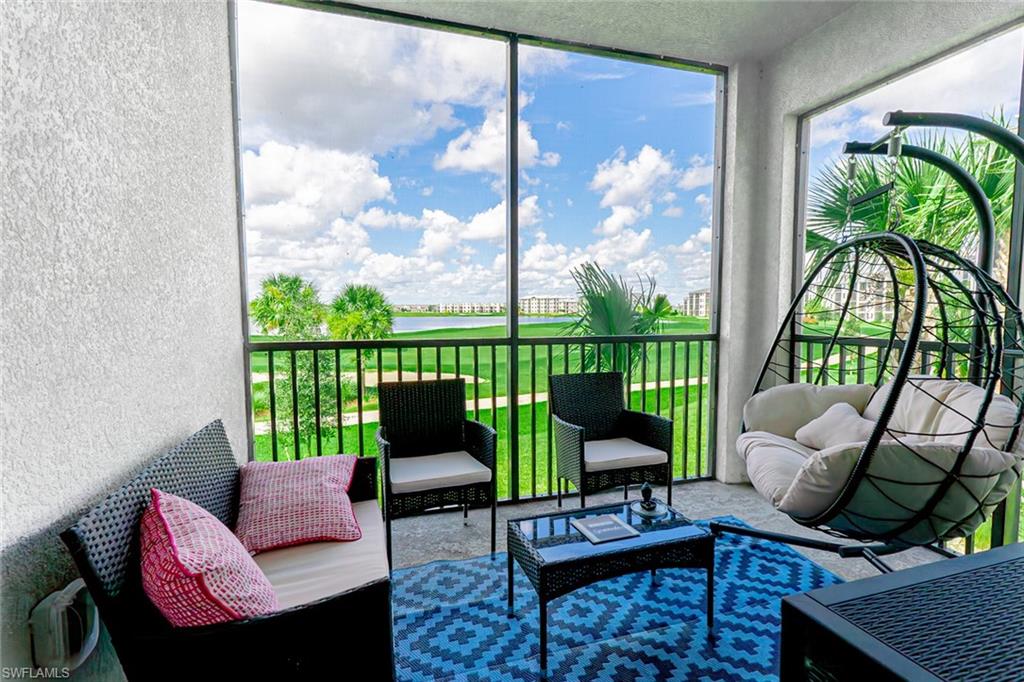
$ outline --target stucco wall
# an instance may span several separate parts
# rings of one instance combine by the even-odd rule
[[[227,19],[224,2],[177,2],[169,3],[2,3],[2,167],[2,375],[2,665],[29,665],[28,611],[40,598],[77,575],[56,535],[71,519],[155,455],[213,419],[222,417],[239,457],[244,457],[245,419]],[[118,679],[120,670],[106,642],[77,678]]]
[[[734,166],[735,182],[726,188],[727,214],[732,211],[732,225],[725,239],[722,310],[722,354],[718,424],[718,478],[732,482],[746,479],[744,469],[734,449],[744,404],[791,295],[796,162],[797,118],[803,113],[886,78],[1014,20],[1024,14],[1020,2],[976,3],[925,2],[860,3],[781,51],[762,59],[756,106],[746,106],[750,93],[741,93],[735,117],[737,144],[726,159]],[[747,65],[736,65],[742,74]]]

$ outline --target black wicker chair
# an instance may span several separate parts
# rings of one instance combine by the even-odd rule
[[[343,665],[338,648],[341,643],[350,656],[357,656],[360,667],[388,680],[394,675],[390,580],[386,577],[336,595],[260,617],[200,627],[173,628],[147,598],[141,586],[138,530],[139,520],[150,499],[150,489],[155,487],[198,503],[231,528],[235,521],[238,498],[238,467],[222,424],[218,419],[160,457],[61,534],[98,607],[128,679],[286,679],[339,677]],[[353,502],[376,499],[376,458],[359,458],[349,494]]]
[[[490,507],[491,513],[491,553],[496,549],[495,529],[497,489],[497,471],[496,466],[497,432],[482,423],[466,419],[465,382],[462,378],[411,382],[384,382],[378,388],[380,423],[376,440],[384,471],[384,507],[389,561],[391,554],[391,523],[393,519],[420,514],[429,509],[453,505],[462,507],[465,516],[469,509]]]
[[[672,470],[673,422],[667,418],[625,409],[623,376],[621,372],[599,372],[592,373],[556,375],[550,377],[551,406],[557,464],[558,504],[562,504],[563,480],[572,482],[579,492],[582,507],[586,507],[586,494],[624,485],[624,495],[628,497],[628,485],[646,482],[668,486],[667,501],[672,504]],[[665,460],[657,461],[657,453],[664,453]],[[635,466],[629,463],[630,458],[637,460]]]

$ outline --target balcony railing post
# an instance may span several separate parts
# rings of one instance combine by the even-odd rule
[[[300,433],[299,410],[298,385],[297,369],[296,350],[290,351],[290,379],[291,387],[293,430],[293,454],[296,461],[301,458],[300,449]]]

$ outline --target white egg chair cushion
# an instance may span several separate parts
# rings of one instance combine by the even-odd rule
[[[756,490],[777,507],[806,461],[815,451],[802,445],[796,441],[764,431],[750,431],[740,435],[736,444],[741,458],[745,460],[748,477]]]
[[[913,378],[905,385],[888,427],[893,439],[881,441],[873,453],[867,475],[841,514],[828,523],[833,528],[879,536],[899,526],[923,507],[952,468],[984,396],[984,389],[962,381]],[[815,452],[787,435],[797,419],[777,404],[793,402],[809,411],[805,423],[817,418],[838,401],[840,387],[819,387],[819,391],[781,391],[798,385],[790,385],[761,392],[752,410],[745,409],[745,419],[764,429],[740,435],[737,446],[755,488],[779,510],[798,518],[811,518],[827,510],[841,492],[866,444],[862,441],[842,443]],[[1017,412],[1010,399],[995,395],[987,413],[985,434],[980,434],[963,465],[960,478],[956,480],[921,527],[900,535],[906,539],[968,535],[1006,497],[1021,469],[1024,450],[1019,444],[1012,453],[988,446],[990,441],[1005,443]],[[860,384],[860,391],[847,391],[843,397],[866,395],[863,417],[875,420],[892,386],[886,384],[875,393],[873,387]],[[772,427],[765,417],[782,412],[781,427]]]
[[[875,391],[874,386],[858,384],[823,386],[808,384],[787,384],[761,391],[750,398],[744,406],[743,414],[746,431],[766,431],[792,440],[799,429],[837,403],[849,403],[862,413]]]

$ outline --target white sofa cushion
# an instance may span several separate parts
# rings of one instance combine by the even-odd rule
[[[820,416],[834,404],[842,402],[850,404],[859,412],[863,411],[875,390],[873,386],[865,384],[855,384],[828,386],[819,386],[808,384],[789,384],[770,388],[751,397],[744,406],[743,414],[745,427],[750,431],[765,431],[791,439],[795,438],[796,431],[812,420]]]
[[[355,588],[389,575],[384,528],[381,511],[376,502],[371,500],[353,503],[353,509],[362,533],[361,539],[349,542],[321,542],[294,546],[265,552],[253,558],[272,586],[282,609],[305,604]]]
[[[814,451],[793,440],[762,431],[754,431],[741,434],[737,441],[737,448],[741,458],[745,459],[748,475],[752,484],[759,493],[777,507],[799,471],[809,456],[813,455]]]
[[[409,493],[486,482],[491,480],[492,471],[464,450],[431,455],[391,458],[389,462],[391,489],[394,493]]]
[[[633,467],[666,464],[669,456],[665,452],[637,442],[628,438],[614,438],[610,439],[588,441],[584,443],[584,456],[585,470],[591,472]]]
[[[876,422],[863,418],[853,406],[847,403],[836,403],[830,407],[820,416],[812,420],[797,430],[795,439],[802,445],[815,450],[821,450],[845,443],[863,442],[869,439],[876,426]]]

